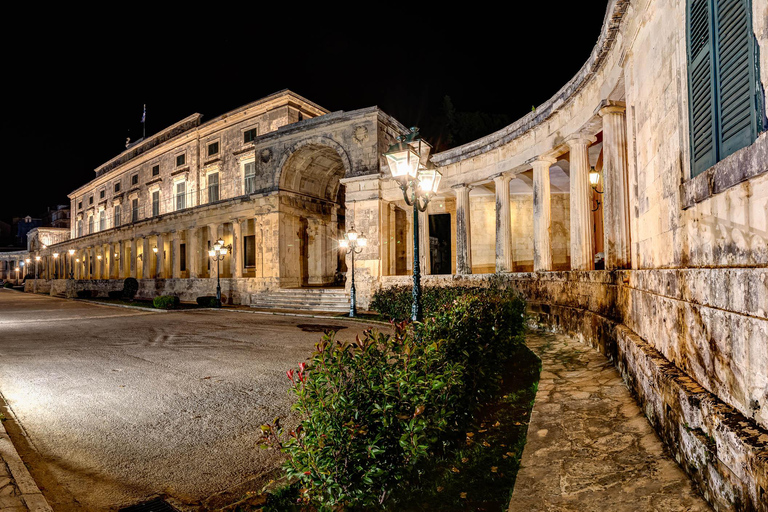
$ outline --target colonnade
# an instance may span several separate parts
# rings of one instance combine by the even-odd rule
[[[627,150],[625,109],[622,103],[607,102],[595,112],[602,119],[603,169],[603,209],[605,268],[610,270],[630,267],[629,206]],[[584,133],[577,133],[565,141],[565,148],[559,147],[561,153],[570,152],[570,169],[569,202],[570,212],[570,270],[594,270],[592,196],[589,179],[590,165],[588,151],[590,145],[596,141],[594,136]],[[551,226],[552,222],[550,176],[550,167],[556,162],[557,147],[528,161],[533,174],[533,271],[552,271]],[[509,172],[493,176],[496,198],[496,272],[515,271],[512,255],[512,233],[510,203],[510,182],[517,173]],[[472,274],[470,199],[471,182],[452,186],[456,196],[456,274]]]

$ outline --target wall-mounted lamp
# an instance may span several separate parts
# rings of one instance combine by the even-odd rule
[[[603,194],[604,191],[598,190],[598,186],[600,179],[600,174],[596,171],[594,165],[589,172],[589,179],[590,185],[593,190],[594,191],[599,194]],[[597,211],[600,207],[601,201],[595,198],[596,206],[592,210],[593,212]]]

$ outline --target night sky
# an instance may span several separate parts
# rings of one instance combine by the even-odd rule
[[[126,3],[123,11],[97,13],[66,3],[52,9],[35,6],[4,21],[14,29],[3,31],[5,91],[3,123],[4,157],[0,219],[10,223],[12,216],[39,215],[49,206],[69,203],[66,194],[94,178],[93,169],[124,150],[125,137],[140,138],[142,106],[147,104],[147,136],[193,113],[202,113],[204,121],[282,89],[289,89],[332,111],[357,109],[376,105],[408,126],[423,126],[440,113],[444,95],[450,96],[457,111],[478,111],[518,118],[546,100],[575,75],[587,59],[599,36],[607,1],[551,0],[525,3],[509,2],[490,7],[464,2],[451,11],[446,3],[351,4],[325,3],[309,8],[285,1],[272,11],[255,2],[239,9],[214,3],[188,4],[171,14],[159,14],[155,8]]]

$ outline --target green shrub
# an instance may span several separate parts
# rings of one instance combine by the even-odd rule
[[[164,295],[153,298],[153,307],[160,309],[176,309],[180,305],[180,301],[179,297],[175,296],[167,295]]]
[[[385,289],[380,289],[375,292],[370,305],[370,309],[377,312],[383,316],[397,321],[410,320],[412,312],[412,286],[399,285]],[[471,293],[478,293],[486,291],[497,293],[499,288],[486,289],[475,287],[456,286],[458,287],[426,287],[422,288],[421,304],[424,317],[428,317],[439,311],[456,298]]]
[[[3,286],[5,287],[3,288],[13,288],[13,284],[10,282],[5,282]]]
[[[216,296],[201,296],[196,298],[197,304],[203,307],[216,308],[218,304]]]
[[[369,330],[352,345],[333,341],[332,335],[326,335],[318,345],[308,364],[287,372],[301,422],[295,431],[285,432],[278,423],[263,426],[264,436],[262,443],[277,446],[289,456],[284,466],[289,476],[297,479],[315,505],[322,507],[378,507],[399,490],[417,481],[420,470],[442,451],[461,442],[474,413],[485,400],[498,390],[501,368],[523,331],[523,301],[511,292],[495,290],[465,290],[464,295],[456,297],[441,310],[422,324],[395,324],[395,334],[391,336]]]
[[[116,290],[112,291],[108,291],[108,297],[112,299],[122,299],[124,295],[123,290]]]
[[[137,293],[139,288],[139,284],[137,280],[133,277],[125,278],[122,292],[124,297],[131,300],[135,297]]]
[[[85,299],[94,297],[95,295],[94,291],[90,290],[80,290],[76,292],[78,298]]]

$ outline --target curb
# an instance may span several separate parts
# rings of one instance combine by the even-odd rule
[[[375,324],[389,326],[389,322],[359,318],[353,318],[342,316],[338,316],[315,314],[306,313],[280,312],[253,310],[252,311],[239,309],[211,308],[201,308],[197,310],[223,311],[250,314],[258,314],[280,316],[287,316],[311,318],[316,318],[329,319],[354,322]]]
[[[0,461],[4,462],[10,471],[12,481],[20,493],[21,500],[30,512],[53,512],[53,511],[21,459],[11,441],[1,421],[0,424]]]

